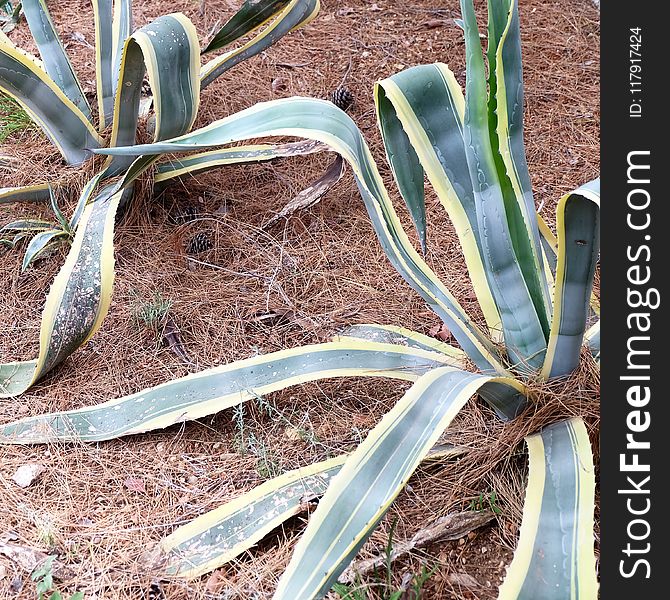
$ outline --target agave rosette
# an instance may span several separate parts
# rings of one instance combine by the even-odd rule
[[[426,176],[454,223],[483,316],[481,323],[468,314],[411,243],[392,204],[366,142],[351,118],[330,103],[301,97],[263,103],[189,133],[143,146],[96,150],[113,157],[135,157],[135,169],[126,176],[124,186],[141,174],[149,157],[168,152],[203,152],[250,138],[289,135],[325,143],[350,165],[380,243],[395,268],[447,325],[459,344],[458,349],[405,329],[388,325],[360,325],[343,332],[334,343],[291,350],[253,359],[252,376],[237,376],[237,403],[258,394],[322,377],[357,375],[398,377],[399,372],[414,384],[351,455],[280,476],[227,505],[175,530],[157,548],[157,563],[167,576],[196,577],[234,558],[295,511],[296,498],[323,495],[274,594],[277,600],[309,600],[325,596],[445,429],[475,393],[480,395],[503,420],[518,417],[525,407],[524,379],[529,375],[547,378],[567,375],[578,365],[584,342],[597,355],[599,335],[598,306],[591,295],[599,248],[599,182],[590,182],[559,200],[555,234],[536,213],[523,143],[523,89],[517,0],[489,0],[488,77],[472,0],[461,0],[466,45],[467,77],[465,95],[446,64],[413,67],[378,83],[374,89],[378,120],[390,166],[424,248],[427,242],[423,180]],[[596,598],[597,588],[593,542],[595,473],[586,425],[577,418],[554,423],[526,439],[531,462],[519,546],[500,592],[500,598]],[[0,437],[5,443],[42,442],[54,439],[97,439],[137,432],[212,413],[232,405],[233,399],[207,380],[222,374],[210,369],[186,380],[178,380],[94,407],[24,419],[3,427]],[[226,366],[226,374],[251,365],[249,361]],[[111,436],[93,437],[111,420]],[[466,357],[478,367],[478,374],[466,370]],[[332,368],[331,359],[344,368]]]
[[[70,165],[79,165],[91,159],[95,150],[135,144],[141,110],[148,111],[148,120],[154,143],[187,133],[197,117],[201,90],[230,68],[268,48],[286,34],[314,19],[319,9],[319,0],[247,0],[202,51],[195,27],[185,15],[178,13],[162,16],[140,28],[133,30],[131,0],[94,0],[97,108],[91,107],[57,33],[45,0],[27,0],[22,7],[42,60],[16,47],[5,34],[0,40],[0,91],[12,97],[41,129]],[[4,225],[0,232],[10,246],[25,237],[31,237],[23,261],[24,270],[58,241],[71,241],[70,252],[47,297],[40,330],[40,352],[35,360],[0,364],[0,398],[18,396],[89,339],[99,327],[109,308],[114,276],[113,238],[117,207],[132,200],[134,187],[124,177],[135,157],[119,156],[107,159],[100,171],[84,184],[74,212],[66,220],[53,200],[57,185],[47,181],[26,186],[0,189],[0,202],[51,202],[59,222],[20,219]],[[186,164],[170,159],[156,169],[161,185],[177,177],[229,164],[258,161],[314,151],[313,145],[250,145],[225,152],[217,151],[190,158]],[[244,38],[238,45],[202,64],[201,56],[223,49]],[[143,97],[142,88],[146,73],[151,90],[151,98]],[[160,155],[151,155],[142,164],[147,167],[162,159]],[[101,135],[109,127],[109,143]]]

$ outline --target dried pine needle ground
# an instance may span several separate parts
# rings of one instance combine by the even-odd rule
[[[266,352],[327,339],[342,325],[370,322],[401,324],[426,333],[438,321],[387,262],[376,240],[350,173],[316,207],[263,233],[261,226],[325,169],[330,157],[321,155],[225,169],[178,183],[153,202],[145,194],[116,227],[116,286],[111,311],[95,338],[20,399],[0,401],[0,419],[74,407],[130,393],[192,371]],[[75,572],[63,589],[87,591],[87,598],[147,599],[154,578],[141,566],[145,550],[177,526],[254,487],[274,470],[289,469],[354,446],[403,393],[405,383],[356,380],[321,382],[275,394],[267,399],[283,417],[270,416],[256,403],[248,403],[242,420],[231,411],[168,430],[99,444],[0,448],[0,538],[58,554]],[[522,418],[504,426],[474,400],[455,421],[449,439],[471,449],[461,460],[450,465],[422,467],[362,552],[371,557],[386,544],[392,521],[399,517],[395,535],[402,540],[447,511],[464,509],[493,491],[501,513],[493,527],[459,543],[437,544],[394,566],[395,585],[399,585],[404,573],[438,565],[425,588],[427,599],[493,598],[510,557],[521,516],[525,468],[523,436],[554,420],[577,414],[585,418],[598,456],[598,374],[586,362],[567,382],[533,387],[533,403]],[[455,0],[438,9],[424,0],[403,3],[323,0],[321,14],[310,26],[230,72],[206,90],[197,127],[263,100],[294,95],[324,97],[344,83],[357,98],[351,114],[366,136],[394,198],[398,199],[375,126],[371,87],[376,80],[413,64],[443,61],[464,81],[464,52]],[[526,93],[526,140],[533,187],[544,217],[552,223],[555,202],[562,194],[597,175],[599,167],[599,16],[592,4],[576,1],[520,0]],[[20,275],[20,254],[0,250],[0,361],[34,358],[44,297],[65,255],[57,255]],[[304,522],[303,514],[235,562],[198,581],[162,584],[167,599],[270,597]],[[0,168],[0,186],[19,185],[55,176],[76,186],[86,173],[65,166],[37,130],[12,133],[0,147],[0,154],[17,157],[21,169]],[[454,233],[433,194],[429,194],[429,262],[467,308],[476,309]],[[93,42],[92,18],[77,0],[67,0],[51,7],[76,67],[93,91],[94,56],[74,32]],[[200,16],[198,4],[185,0],[152,3],[135,1],[137,27],[161,14],[181,10],[194,21],[202,37],[232,13],[234,2],[209,0]],[[160,341],[160,327],[137,318],[158,298],[166,301],[194,366],[187,366]],[[35,598],[34,586],[17,566],[0,555],[0,598]],[[10,479],[17,467],[33,460],[47,469],[33,486],[21,491]],[[214,248],[195,255],[186,254],[188,240],[202,230],[208,232]],[[36,212],[33,206],[2,206],[0,223]],[[195,221],[176,223],[172,214],[186,203],[198,207]],[[240,423],[263,444],[252,453],[241,446]],[[255,318],[270,311],[282,311],[291,317],[267,327]],[[25,23],[11,34],[14,42],[34,52]],[[371,578],[370,598],[383,598],[383,587]],[[313,433],[307,440],[293,434],[293,426]],[[19,592],[9,587],[17,575],[24,584]],[[474,577],[476,586],[468,586],[464,574]]]

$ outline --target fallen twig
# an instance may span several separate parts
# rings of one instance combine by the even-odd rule
[[[170,315],[166,315],[165,322],[163,328],[163,342],[182,362],[185,366],[193,366],[195,363],[191,360],[182,343],[180,330]]]
[[[341,178],[344,172],[344,161],[339,155],[331,164],[323,175],[309,186],[298,194],[278,213],[262,226],[261,230],[265,231],[269,229],[281,219],[287,219],[298,211],[306,209],[317,204],[327,191],[337,183]]]
[[[444,516],[438,519],[427,527],[418,531],[411,540],[395,544],[390,558],[391,562],[409,553],[414,549],[424,547],[433,543],[455,540],[459,539],[475,529],[482,527],[494,519],[495,515],[492,511],[465,511]],[[385,554],[369,559],[356,561],[347,569],[342,574],[339,578],[340,583],[353,583],[358,575],[363,575],[386,565],[388,559]]]

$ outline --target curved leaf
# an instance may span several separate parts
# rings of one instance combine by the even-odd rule
[[[416,152],[403,124],[399,119],[393,101],[386,92],[383,81],[376,84],[375,89],[375,100],[378,125],[380,129],[385,147],[386,155],[396,182],[416,228],[422,250],[426,254],[426,216],[424,188],[424,171],[419,157]],[[415,67],[414,69],[423,69],[423,67]]]
[[[122,194],[100,199],[86,206],[66,261],[54,281],[47,297],[40,330],[40,350],[37,360],[0,364],[0,398],[17,396],[27,390],[31,385],[61,362],[95,333],[108,309],[111,300],[112,284],[114,275],[113,240],[113,226],[116,210]]]
[[[162,540],[151,561],[152,572],[158,571],[169,577],[174,576],[190,579],[203,575],[230,561],[254,545],[274,529],[303,510],[302,506],[325,492],[333,476],[338,473],[348,456],[341,456],[286,473],[259,486],[228,503],[199,517],[179,528]]]
[[[433,338],[399,326],[372,324],[361,324],[348,327],[335,336],[334,340],[356,339],[381,343],[395,344],[444,354],[452,360],[449,364],[457,368],[465,369],[467,356],[462,350]]]
[[[599,179],[566,195],[560,200],[557,210],[558,257],[554,295],[554,307],[550,338],[542,373],[544,377],[557,377],[570,373],[578,364],[585,331],[590,310],[592,285],[599,251],[599,224],[600,214]]]
[[[486,80],[481,44],[472,0],[460,0],[465,28],[466,50],[466,101],[464,121],[464,134],[466,154],[474,193],[483,258],[489,283],[502,320],[506,348],[511,359],[519,368],[530,369],[540,368],[546,351],[545,331],[519,261],[510,229],[504,196],[497,170],[489,132]]]
[[[317,140],[326,144],[341,155],[352,167],[358,186],[382,246],[393,265],[446,323],[464,350],[481,369],[502,373],[506,372],[492,343],[469,318],[461,306],[414,249],[402,227],[370,152],[360,132],[348,115],[327,101],[299,98],[290,98],[259,104],[189,134],[160,143],[123,148],[109,148],[96,151],[103,154],[132,156],[198,150],[261,136],[293,136]],[[138,162],[137,172],[141,172],[142,157]]]
[[[0,229],[0,233],[11,231],[42,231],[48,229],[53,228],[54,224],[53,222],[39,219],[23,219],[8,223],[1,228]]]
[[[563,600],[567,598],[590,600],[598,597],[593,538],[594,516],[595,470],[587,431],[581,419],[570,419],[547,427],[539,433],[526,438],[529,455],[529,474],[519,541],[513,560],[507,571],[507,575],[499,591],[499,600]]]
[[[214,36],[202,52],[203,54],[220,49],[253,31],[275,17],[292,0],[245,0],[238,12],[234,14]]]
[[[390,127],[396,120],[417,157],[418,166],[410,161],[403,164],[406,178],[412,177],[423,184],[423,169],[455,227],[477,298],[493,338],[498,341],[502,334],[500,316],[488,283],[482,257],[475,203],[463,138],[464,98],[460,87],[451,71],[444,65],[438,63],[411,68],[377,83],[375,87],[375,100],[387,151],[394,173],[398,168],[398,160],[392,160],[393,155],[403,157],[408,153],[404,146],[395,148],[395,140],[403,138],[398,132],[393,139],[388,137]],[[411,201],[406,198],[407,204],[424,204],[422,186],[420,196]],[[399,172],[397,177],[399,185],[401,180]],[[419,170],[409,172],[412,167]]]
[[[89,150],[100,146],[101,140],[85,114],[72,102],[31,57],[14,47],[0,42],[0,89],[15,99],[35,123],[39,125],[47,136],[70,164],[80,164],[90,156]]]
[[[314,600],[323,597],[366,540],[433,444],[472,395],[487,385],[509,386],[518,392],[522,387],[513,380],[504,378],[493,378],[444,367],[422,376],[349,457],[326,491],[301,538],[273,596],[275,600]]]
[[[22,0],[23,10],[34,40],[39,50],[46,72],[53,81],[90,121],[91,111],[82,89],[53,24],[45,0]]]
[[[159,571],[169,577],[195,578],[213,570],[232,560],[253,546],[270,532],[293,516],[304,511],[311,501],[324,494],[333,476],[337,474],[349,455],[340,456],[291,471],[264,483],[218,508],[208,512],[176,530],[161,541],[148,566],[152,572]],[[455,457],[463,453],[461,448],[446,445],[433,447],[424,460],[434,460]]]
[[[30,265],[51,248],[56,243],[69,239],[69,234],[60,229],[49,229],[39,233],[32,238],[27,247],[23,258],[21,270],[25,272]]]
[[[429,370],[443,366],[447,359],[439,354],[392,345],[356,342],[331,342],[276,352],[251,358],[186,376],[134,394],[105,402],[101,404],[67,412],[58,412],[20,420],[0,427],[0,443],[42,443],[58,439],[71,440],[98,441],[167,427],[176,423],[203,417],[237,405],[246,400],[294,385],[327,378],[350,376],[386,377],[412,381]]]
[[[338,155],[331,162],[320,176],[305,186],[299,193],[289,200],[281,210],[274,215],[262,225],[261,230],[266,231],[280,221],[288,219],[297,212],[305,210],[314,206],[323,198],[332,187],[338,183],[344,174],[345,170],[345,166],[342,157]]]
[[[80,197],[69,221],[69,226],[72,231],[76,230],[79,224],[79,222],[88,203],[91,199],[95,191],[97,186],[104,175],[104,172],[101,172],[88,181],[84,186],[80,194]]]
[[[5,188],[0,188],[0,205],[15,202],[30,202],[41,203],[48,202],[50,198],[50,190],[51,186],[47,183],[24,186]]]
[[[276,145],[264,144],[252,145],[220,149],[194,154],[162,163],[157,166],[155,180],[157,184],[166,182],[171,179],[206,171],[226,165],[273,160],[277,158],[304,155],[320,152],[328,150],[327,146],[318,143],[303,141]]]
[[[319,0],[291,0],[287,3],[273,3],[275,20],[246,43],[239,47],[211,60],[202,67],[201,74],[201,87],[205,87],[230,68],[270,47],[286,34],[307,24],[317,16],[320,6]],[[246,14],[254,10],[253,6],[246,6],[252,2],[246,2],[241,9]],[[204,51],[208,51],[222,47],[213,41]],[[250,32],[251,22],[240,29],[242,35]],[[221,39],[225,40],[235,34],[232,27]],[[254,29],[261,25],[263,21],[259,22],[260,16],[253,20]]]
[[[118,87],[115,99],[111,146],[131,145],[135,142],[141,92],[145,69],[152,89],[155,115],[154,141],[181,135],[190,129],[197,115],[200,91],[199,70],[199,44],[196,31],[190,20],[180,13],[160,17],[132,34],[125,42],[121,59],[121,69],[119,79],[124,84]],[[131,159],[122,158],[108,161],[106,176],[118,175],[130,166]]]

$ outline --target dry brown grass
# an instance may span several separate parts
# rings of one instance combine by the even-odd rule
[[[59,368],[18,400],[0,401],[0,423],[29,414],[76,407],[129,393],[187,373],[187,369],[133,314],[156,293],[172,301],[171,314],[181,330],[185,347],[200,369],[253,355],[326,339],[342,325],[370,322],[400,324],[425,332],[438,321],[388,264],[378,245],[350,174],[318,206],[262,234],[260,226],[327,165],[327,156],[312,156],[256,166],[232,167],[179,183],[154,202],[145,199],[117,226],[114,304],[99,333]],[[15,534],[17,543],[58,552],[77,574],[65,588],[87,590],[87,598],[144,599],[153,579],[140,562],[145,549],[175,527],[261,483],[258,455],[239,453],[232,410],[213,417],[164,431],[99,444],[0,448],[0,539]],[[598,377],[587,361],[568,382],[539,387],[524,417],[504,426],[474,400],[457,419],[448,438],[471,449],[462,459],[448,466],[422,467],[362,552],[373,555],[386,541],[390,524],[398,515],[397,538],[409,537],[424,524],[493,490],[503,511],[495,527],[462,544],[443,544],[419,553],[397,566],[397,577],[424,564],[440,564],[427,590],[427,598],[492,598],[510,556],[520,519],[524,477],[523,436],[554,420],[576,414],[586,418],[597,453]],[[357,96],[352,115],[367,137],[390,190],[394,190],[374,121],[372,83],[406,66],[440,60],[448,63],[462,82],[464,73],[462,36],[451,20],[459,10],[455,0],[438,9],[424,0],[401,3],[384,0],[376,2],[324,0],[321,16],[307,28],[227,74],[205,91],[198,126],[262,100],[293,95],[324,96],[342,82]],[[598,99],[599,37],[598,14],[590,4],[576,1],[520,0],[525,59],[527,151],[536,197],[550,223],[557,197],[598,174]],[[273,395],[271,399],[296,426],[307,427],[332,451],[352,448],[404,392],[405,384],[348,380],[312,384]],[[0,251],[0,362],[35,357],[42,303],[63,256],[41,262],[21,276],[19,254]],[[234,563],[201,580],[163,585],[168,599],[268,597],[289,558],[305,517],[299,517]],[[469,309],[477,312],[453,231],[433,194],[429,194],[429,262]],[[38,134],[27,133],[7,141],[0,151],[18,156],[22,169],[0,173],[0,186],[29,183],[47,176],[81,182],[81,172],[65,166]],[[285,436],[283,427],[249,403],[247,426],[266,446],[272,460],[287,470],[323,457],[324,448]],[[226,0],[209,1],[201,18],[196,1],[150,2],[136,1],[136,26],[168,11],[183,10],[205,34],[232,12]],[[80,32],[93,42],[88,3],[67,0],[51,7],[65,34]],[[0,555],[8,574],[0,582],[0,598],[34,598],[27,576]],[[183,242],[203,228],[212,232],[215,248],[197,257],[203,264],[188,268]],[[33,459],[47,465],[46,473],[27,490],[19,490],[9,478],[18,466]],[[250,318],[267,309],[290,309],[297,319],[271,328],[257,325]],[[177,227],[168,218],[173,205],[193,202],[201,209],[198,221]],[[71,42],[77,68],[92,88],[92,51]],[[34,206],[0,207],[0,222],[36,212]],[[449,578],[460,571],[474,575],[481,585],[469,591]],[[145,480],[146,493],[130,492],[123,484],[128,476]],[[33,50],[25,24],[11,35],[18,44]],[[25,583],[21,592],[10,591],[9,584],[18,575]],[[280,77],[286,87],[273,93],[272,80]],[[426,25],[433,20],[445,21],[439,28]]]

